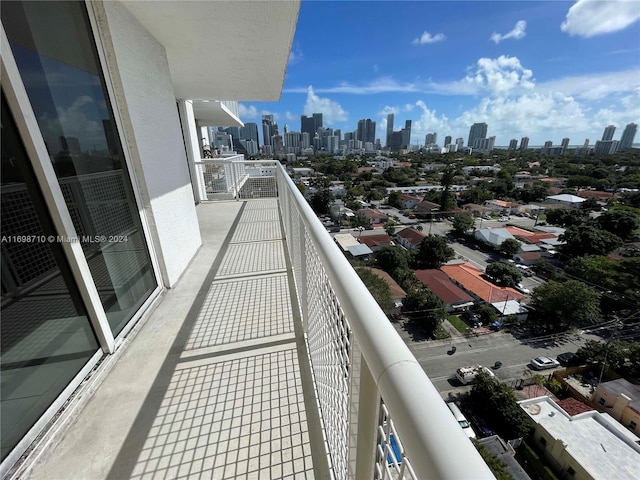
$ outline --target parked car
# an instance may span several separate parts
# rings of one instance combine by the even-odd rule
[[[447,405],[451,411],[454,417],[469,439],[470,438],[476,438],[476,435],[467,419],[461,412],[456,404],[452,402],[448,402]]]
[[[492,378],[495,378],[495,374],[488,368],[481,365],[474,365],[476,366],[463,367],[456,369],[456,377],[462,384],[466,385],[474,382],[477,376],[481,372],[483,372]]]
[[[529,295],[531,292],[528,288],[524,287],[525,286],[521,283],[518,283],[516,287],[517,290],[524,294]]]
[[[556,358],[559,363],[563,366],[567,366],[572,364],[575,356],[575,353],[571,352],[566,352],[559,354]]]
[[[531,365],[534,369],[539,370],[551,369],[560,366],[560,364],[557,360],[549,358],[550,357],[541,356],[531,359]]]
[[[462,312],[462,316],[464,320],[475,327],[482,326],[482,323],[480,318],[479,315],[474,312],[470,310],[469,310]]]

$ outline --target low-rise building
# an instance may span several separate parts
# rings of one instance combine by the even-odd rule
[[[392,302],[394,307],[393,312],[396,313],[400,312],[403,302],[406,297],[406,292],[398,284],[388,273],[383,270],[379,269],[371,268],[370,271],[383,280],[389,285],[391,297]]]
[[[423,270],[416,270],[415,275],[421,283],[422,283],[442,301],[447,312],[458,311],[470,308],[474,305],[474,300],[470,295],[453,283],[449,277],[442,271],[437,269],[427,269]]]
[[[452,261],[439,268],[446,274],[458,285],[465,289],[470,294],[480,300],[490,303],[500,302],[512,300],[520,300],[526,297],[522,294],[511,287],[501,287],[494,284],[485,278],[482,271],[470,263],[462,261]]]
[[[636,385],[623,378],[601,383],[600,383],[596,389],[592,397],[592,401],[595,407],[601,411],[606,412],[623,425],[636,434],[640,432],[640,385]]]
[[[412,228],[405,228],[396,233],[396,238],[399,244],[408,250],[412,250],[417,249],[422,241],[426,236],[426,235]]]
[[[586,199],[575,195],[567,194],[560,194],[548,196],[546,200],[550,204],[558,204],[564,207],[569,208],[580,208],[582,203],[586,201]]]
[[[385,234],[368,235],[364,235],[358,238],[359,243],[367,245],[373,252],[381,250],[383,248],[396,245],[395,243],[389,235],[385,233]]]
[[[415,207],[417,205],[423,200],[422,197],[419,197],[407,194],[402,194],[400,198],[400,202],[403,209],[411,209]]]
[[[530,419],[534,427],[533,442],[544,451],[547,458],[563,477],[575,480],[607,479],[626,480],[637,480],[640,469],[640,451],[639,438],[616,422],[611,416],[594,411],[590,411],[571,416],[547,396],[543,396],[517,402]]]

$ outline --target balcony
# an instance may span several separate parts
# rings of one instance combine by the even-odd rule
[[[224,159],[199,162],[200,187],[209,197],[228,200],[199,204],[198,215],[204,244],[174,290],[170,290],[119,350],[106,360],[80,391],[16,476],[31,479],[72,478],[231,478],[439,479],[494,478],[421,368],[279,163]]]

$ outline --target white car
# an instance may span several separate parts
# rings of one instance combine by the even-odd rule
[[[531,359],[531,365],[534,369],[538,370],[542,370],[555,368],[560,365],[558,361],[554,359],[545,356],[535,357],[535,358]]]
[[[531,292],[528,288],[524,287],[525,286],[521,283],[518,283],[516,287],[517,290],[524,294],[529,295]]]
[[[464,385],[474,382],[479,372],[483,372],[491,378],[495,378],[495,374],[488,368],[480,365],[474,365],[476,366],[461,367],[456,370],[456,378]]]

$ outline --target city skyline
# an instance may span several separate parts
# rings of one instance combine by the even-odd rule
[[[280,102],[239,102],[242,121],[260,123],[263,114],[272,114],[282,130],[287,123],[292,131],[300,131],[300,115],[324,114],[324,127],[339,129],[344,133],[356,131],[358,120],[369,118],[376,123],[376,136],[384,147],[387,142],[387,117],[394,114],[395,130],[400,130],[407,120],[412,120],[411,144],[423,144],[427,133],[466,139],[473,123],[487,123],[497,146],[507,146],[512,138],[528,137],[530,146],[542,145],[549,140],[558,145],[568,136],[571,145],[582,145],[587,137],[593,143],[600,139],[604,128],[610,124],[617,127],[614,139],[619,140],[625,125],[640,122],[640,68],[638,43],[640,10],[634,2],[576,3],[559,2],[360,2],[302,2]]]

